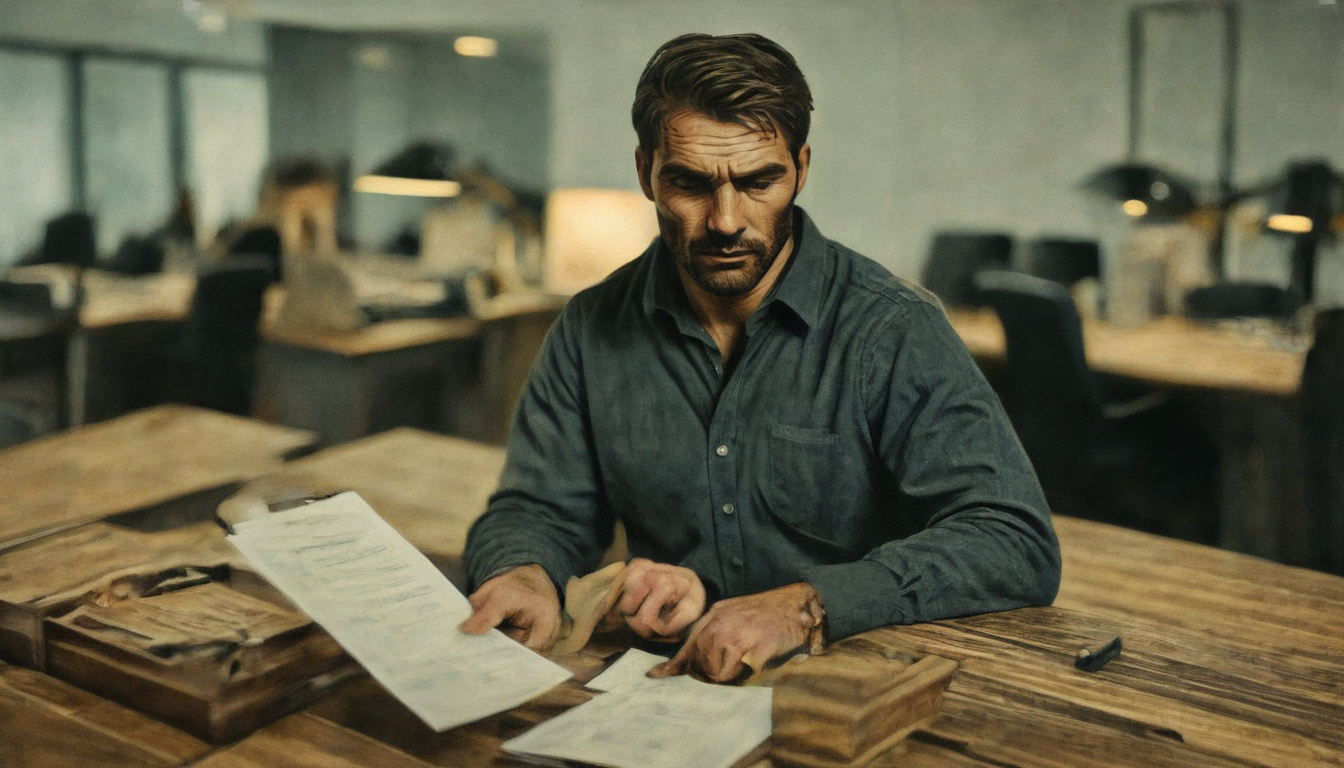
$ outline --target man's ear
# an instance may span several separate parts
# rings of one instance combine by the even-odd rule
[[[647,199],[653,202],[654,198],[651,182],[651,170],[652,158],[647,156],[641,146],[637,146],[635,150],[635,157],[638,177],[643,192]]]
[[[800,149],[797,161],[796,160],[797,180],[794,194],[796,195],[802,192],[806,182],[810,165],[810,144],[805,143]]]

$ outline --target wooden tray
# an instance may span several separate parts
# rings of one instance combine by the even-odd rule
[[[958,662],[939,656],[918,653],[886,635],[860,635],[834,644],[817,656],[796,658],[759,678],[774,687],[772,715],[773,725],[771,758],[780,764],[810,768],[846,768],[864,765],[896,744],[913,730],[934,718],[941,709],[943,692],[958,668]]]
[[[67,613],[46,621],[47,673],[140,710],[215,743],[234,740],[310,702],[340,681],[359,671],[330,636],[293,608],[250,595],[227,583],[205,580],[190,573],[161,589],[125,582]]]

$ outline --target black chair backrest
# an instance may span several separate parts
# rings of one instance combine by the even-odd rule
[[[1300,306],[1300,300],[1293,291],[1275,285],[1249,282],[1229,282],[1193,289],[1184,298],[1186,316],[1197,319],[1222,319],[1244,317],[1284,318],[1293,314]]]
[[[1304,456],[1307,470],[1307,486],[1321,541],[1324,545],[1324,566],[1332,572],[1344,574],[1344,308],[1319,311],[1315,323],[1315,340],[1306,358],[1300,394],[1303,411]]]
[[[978,299],[973,279],[974,275],[984,270],[1003,270],[1009,267],[1012,248],[1012,237],[1002,233],[941,232],[935,235],[923,273],[922,284],[934,293],[948,306],[983,306],[984,302]]]
[[[242,415],[250,411],[255,354],[259,337],[258,329],[265,293],[271,281],[270,267],[264,258],[239,256],[221,260],[200,272],[184,332],[184,356],[187,362],[186,399],[193,404]]]
[[[95,266],[97,255],[95,233],[95,225],[93,217],[84,213],[75,212],[65,214],[50,220],[47,224],[38,263],[65,263],[83,266]]]
[[[9,311],[36,315],[54,312],[54,306],[50,287],[47,283],[29,282],[17,282],[6,280],[0,280],[0,306]]]
[[[234,350],[255,348],[258,338],[258,328],[265,292],[270,282],[270,266],[264,257],[235,256],[220,261],[200,270],[186,323],[186,332],[191,342],[209,347]]]
[[[282,241],[278,230],[272,226],[257,226],[244,231],[230,246],[228,250],[229,256],[246,255],[264,257],[272,272],[273,281],[282,280]]]
[[[125,274],[140,275],[157,273],[162,271],[165,258],[165,249],[160,243],[151,238],[132,235],[124,239],[111,260],[105,265],[108,270]]]
[[[1057,283],[1025,274],[1003,271],[986,271],[976,275],[975,282],[981,296],[997,313],[1004,327],[1007,350],[1007,369],[1004,383],[1006,405],[1024,444],[1052,450],[1068,450],[1092,440],[1102,425],[1102,396],[1095,377],[1086,362],[1080,317],[1068,290]]]
[[[1026,269],[1029,274],[1069,286],[1084,278],[1091,277],[1100,278],[1100,249],[1097,241],[1059,238],[1041,238],[1030,243],[1028,247]]]

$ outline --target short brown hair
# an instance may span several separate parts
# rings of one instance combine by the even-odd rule
[[[639,79],[631,116],[641,147],[650,155],[660,144],[667,117],[686,108],[722,122],[730,122],[761,130],[780,132],[796,162],[809,133],[812,98],[807,82],[792,55],[776,43],[758,34],[711,35],[685,34],[666,43],[653,54]]]

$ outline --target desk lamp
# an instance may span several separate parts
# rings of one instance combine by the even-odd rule
[[[375,168],[372,173],[361,176],[354,182],[354,190],[361,192],[436,198],[451,198],[460,194],[463,188],[450,171],[454,152],[449,147],[428,142],[420,142],[411,145]]]
[[[1163,233],[1158,229],[1139,231],[1147,228],[1181,223],[1197,208],[1191,183],[1160,168],[1140,163],[1122,163],[1105,167],[1083,180],[1080,186],[1095,203],[1093,210],[1101,246],[1101,281],[1105,315],[1113,321],[1137,325],[1169,309],[1165,283],[1165,266],[1159,259],[1142,258],[1143,243],[1153,239],[1140,236]],[[1172,237],[1182,253],[1191,252],[1195,241],[1190,237]]]
[[[1293,238],[1290,286],[1304,303],[1310,303],[1313,297],[1318,245],[1327,238],[1344,228],[1344,182],[1328,163],[1320,161],[1290,163],[1280,184],[1270,193],[1268,213],[1264,225],[1267,232]]]
[[[633,259],[646,249],[659,232],[656,214],[652,203],[639,192],[613,189],[573,188],[553,190],[547,198],[544,216],[545,267],[544,288],[551,293],[572,294],[600,281],[621,265]]]

